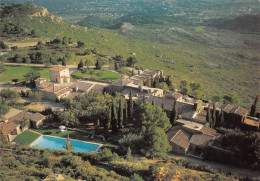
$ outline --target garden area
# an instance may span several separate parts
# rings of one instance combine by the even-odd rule
[[[4,65],[4,70],[0,75],[0,82],[11,83],[12,81],[12,79],[20,79],[20,81],[24,80],[24,75],[31,71],[35,71],[40,73],[40,77],[43,78],[49,79],[49,70],[47,68],[41,67],[23,66],[16,66],[6,65],[5,67]]]
[[[85,78],[92,78],[97,80],[110,81],[116,81],[121,79],[123,77],[119,74],[114,72],[112,72],[108,70],[99,70],[90,69],[88,70],[84,73],[79,70],[75,72],[71,75],[74,80]]]
[[[16,144],[23,145],[29,145],[40,136],[42,135],[36,133],[29,130],[28,130],[24,132],[15,137],[16,138],[12,141],[15,142]]]

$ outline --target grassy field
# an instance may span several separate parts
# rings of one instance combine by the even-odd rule
[[[75,72],[71,75],[73,79],[77,80],[78,79],[82,79],[82,77],[85,78],[92,78],[100,80],[109,81],[116,81],[122,78],[122,76],[120,74],[106,70],[96,70],[90,69],[92,70],[87,70],[87,72],[83,74],[82,75],[81,71],[77,71]]]
[[[9,83],[13,80],[11,79],[19,79],[19,81],[23,81],[24,79],[23,75],[24,76],[27,73],[31,71],[34,71],[39,72],[41,77],[44,78],[49,79],[49,70],[47,68],[39,67],[21,66],[15,66],[7,65],[9,66],[5,66],[5,70],[4,72],[0,74],[0,82],[4,82]]]
[[[20,145],[29,145],[40,136],[40,134],[35,133],[28,130],[20,134],[16,137],[14,137],[16,138],[12,141],[15,142]]]

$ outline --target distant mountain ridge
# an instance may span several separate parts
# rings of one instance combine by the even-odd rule
[[[208,22],[208,25],[211,26],[215,27],[219,29],[225,29],[235,31],[242,33],[254,33],[260,34],[260,16],[259,14],[257,15],[247,15],[238,17],[234,19],[220,19],[212,20]]]

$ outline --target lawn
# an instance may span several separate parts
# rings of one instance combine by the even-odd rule
[[[92,78],[105,81],[116,81],[121,79],[123,77],[119,74],[114,72],[112,72],[108,70],[96,70],[90,69],[92,70],[87,70],[87,72],[83,74],[82,75],[81,71],[77,71],[72,74],[72,78],[75,79],[82,79],[82,77],[87,78]]]
[[[35,133],[28,130],[24,132],[15,137],[16,138],[12,141],[15,142],[20,145],[29,145],[41,135],[36,133]]]
[[[19,81],[25,80],[23,76],[30,71],[32,71],[39,72],[41,77],[44,78],[49,79],[49,72],[47,68],[40,67],[22,66],[13,66],[7,65],[9,66],[5,66],[5,71],[2,73],[0,73],[0,82],[5,82],[7,83],[12,81],[12,79],[19,79]]]

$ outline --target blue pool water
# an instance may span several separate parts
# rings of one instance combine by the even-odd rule
[[[45,148],[49,148],[55,150],[67,150],[62,146],[65,146],[66,142],[66,139],[54,137],[46,136],[42,136],[32,144],[31,147],[37,147],[45,149]],[[70,143],[73,144],[74,151],[87,151],[85,152],[97,151],[97,150],[100,145],[98,144],[93,144],[81,141],[71,140],[70,139]]]

